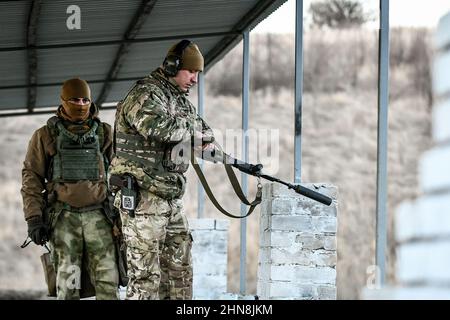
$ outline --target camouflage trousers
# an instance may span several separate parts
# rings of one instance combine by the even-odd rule
[[[52,250],[52,259],[56,272],[57,299],[80,299],[80,294],[83,258],[84,259],[88,270],[91,283],[95,289],[96,299],[103,299],[115,300],[119,298],[118,293],[118,275],[112,231],[112,228],[101,209],[82,212],[75,212],[63,210],[58,216],[51,235],[50,243]]]
[[[129,282],[127,288],[126,299],[172,299],[192,299],[192,260],[191,256],[192,238],[188,225],[187,219],[183,212],[182,199],[166,200],[146,190],[140,189],[138,198],[139,202],[135,211],[134,219],[128,215],[126,210],[121,209],[122,229],[127,247],[127,261]],[[120,208],[120,191],[116,197],[115,205]]]

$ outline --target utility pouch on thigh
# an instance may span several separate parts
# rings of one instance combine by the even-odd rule
[[[133,177],[129,175],[125,175],[124,177],[126,180],[125,186],[122,186],[121,191],[121,205],[122,209],[127,211],[130,217],[134,217],[135,216],[135,212],[137,199],[137,192],[135,188],[135,185]]]
[[[50,257],[50,253],[47,252],[40,256],[44,272],[45,280],[47,285],[48,291],[48,296],[51,297],[56,297],[56,274],[53,263],[52,262]]]

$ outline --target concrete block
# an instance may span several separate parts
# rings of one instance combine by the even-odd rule
[[[337,298],[337,290],[336,286],[329,286],[323,285],[321,286],[317,286],[317,295],[319,300],[336,300]]]
[[[428,195],[420,198],[414,202],[407,202],[400,205],[396,212],[396,241],[402,242],[414,239],[431,239],[441,237],[446,237],[450,236],[450,191],[446,194]]]
[[[265,216],[261,216],[260,221],[260,234],[263,234],[271,230],[272,218],[272,216],[270,215],[263,215]]]
[[[230,225],[230,221],[225,219],[216,219],[215,222],[215,229],[217,230],[221,230],[228,231]]]
[[[433,107],[433,125],[432,127],[433,131],[433,135],[434,141],[438,142],[446,141],[450,140],[450,127],[449,123],[450,119],[450,100],[441,103]]]
[[[424,154],[420,162],[419,172],[420,184],[424,192],[428,193],[432,193],[433,191],[446,189],[450,190],[450,144],[433,149]]]
[[[295,283],[308,284],[328,284],[335,285],[336,281],[336,269],[329,267],[320,267],[298,266],[287,265],[281,266],[277,266],[275,265],[271,267],[271,281],[290,281]]]
[[[194,246],[200,250],[204,251],[219,252],[226,253],[227,249],[227,233],[222,231],[209,230],[209,231],[202,230],[200,231],[196,231],[192,232]]]
[[[271,214],[278,215],[309,215],[316,216],[320,215],[331,216],[336,216],[336,206],[332,205],[330,206],[326,206],[316,201],[304,199],[295,198],[291,199],[287,198],[275,198],[272,202],[272,209]]]
[[[262,200],[261,204],[260,205],[260,214],[261,218],[269,214],[271,214],[272,211],[271,206],[271,200]]]
[[[441,286],[445,284],[450,285],[450,240],[437,240],[432,242],[415,243],[415,242],[399,246],[397,253],[396,275],[399,282],[403,284],[414,283],[422,283],[439,285]]]
[[[437,55],[434,60],[433,73],[433,85],[434,91],[436,95],[443,95],[450,91],[450,74],[448,71],[450,68],[450,52],[446,51],[448,52]]]
[[[190,229],[195,230],[210,230],[214,229],[215,225],[215,219],[209,219],[205,218],[199,219],[195,219],[191,218],[193,219],[188,219],[188,224],[189,222]]]
[[[299,244],[301,248],[309,250],[325,249],[326,250],[336,250],[336,236],[327,236],[319,234],[315,234],[306,232],[307,233],[302,233],[296,234],[295,242]]]
[[[215,275],[222,274],[226,275],[227,267],[227,255],[221,254],[201,255],[196,252],[192,251],[192,257],[195,274],[199,274],[206,275],[210,274]]]
[[[414,237],[416,227],[415,214],[415,207],[413,202],[402,202],[397,208],[395,212],[395,236],[397,241],[403,241]]]
[[[269,284],[268,285],[268,291],[270,296],[267,298],[278,299],[301,299],[308,300],[317,299],[316,293],[312,285],[300,285],[293,283],[274,282]]]
[[[272,230],[277,231],[275,230],[284,231],[304,231],[304,232],[312,230],[313,226],[312,225],[312,219],[308,216],[300,215],[298,216],[272,216]]]
[[[337,231],[337,219],[336,217],[324,216],[313,216],[312,219],[312,225],[313,229],[312,230],[318,233],[336,233]]]
[[[290,247],[295,244],[296,236],[299,234],[296,232],[288,232],[278,231],[274,231],[270,233],[271,239],[271,241],[270,246],[274,248],[281,247]]]
[[[257,276],[258,282],[263,281],[270,281],[270,274],[271,264],[269,263],[264,263],[260,261],[258,264]]]
[[[293,249],[283,249],[273,248],[271,254],[271,260],[266,262],[272,261],[273,264],[293,264],[307,266],[324,266],[335,267],[337,258],[335,252],[331,251],[320,250],[312,251]]]
[[[196,295],[196,292],[205,292],[209,291],[209,299],[212,299],[216,297],[226,291],[226,277],[219,275],[199,275],[193,277],[193,287],[194,295]]]
[[[437,286],[425,286],[403,287],[398,287],[388,286],[381,289],[373,289],[363,288],[361,295],[361,299],[366,300],[450,300],[450,289]]]
[[[448,13],[440,19],[437,28],[434,39],[434,42],[436,49],[441,49],[445,47],[446,45],[450,44],[450,13]]]

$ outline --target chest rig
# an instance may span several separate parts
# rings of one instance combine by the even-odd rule
[[[185,158],[188,154],[190,146],[190,138],[188,145],[179,143],[159,143],[155,141],[151,141],[142,136],[132,128],[128,128],[128,133],[121,132],[117,130],[117,117],[115,124],[114,146],[116,155],[125,159],[135,162],[139,166],[149,170],[154,174],[164,174],[165,172],[180,173],[184,173],[188,170],[190,157]],[[180,105],[184,105],[186,101],[179,101],[179,99],[186,99],[182,96],[174,97],[162,79],[156,78],[148,78],[138,81],[136,85],[144,83],[152,83],[162,88],[167,100],[172,101],[181,102]],[[190,118],[189,110],[175,110],[174,104],[169,103],[170,107],[168,109],[169,114],[174,117],[181,117]],[[117,116],[122,115],[122,103],[119,102]]]
[[[97,181],[106,179],[104,158],[101,149],[103,142],[104,133],[103,126],[94,120],[88,130],[83,133],[77,133],[77,126],[74,124],[74,130],[69,131],[63,124],[62,120],[57,117],[53,117],[48,120],[48,125],[56,139],[55,140],[56,153],[52,159],[49,177],[52,182],[73,182],[83,180]]]

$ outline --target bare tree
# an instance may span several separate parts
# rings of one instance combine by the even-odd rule
[[[372,19],[368,15],[364,13],[363,6],[359,1],[349,0],[324,0],[311,3],[309,10],[312,15],[312,24],[319,27],[326,26],[332,28],[347,28],[355,26],[359,26]]]

